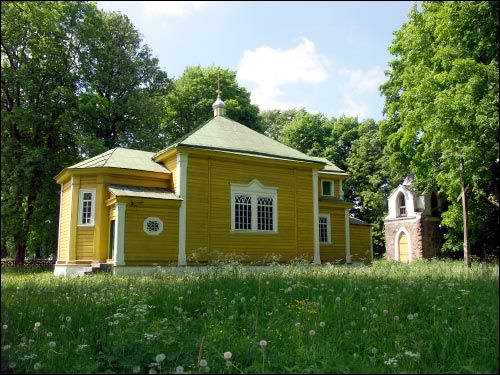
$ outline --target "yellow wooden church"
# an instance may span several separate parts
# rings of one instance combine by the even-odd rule
[[[224,116],[224,104],[219,95],[213,105],[214,115],[212,119],[166,148],[155,153],[122,148],[116,148],[64,169],[54,178],[61,186],[57,261],[54,273],[58,275],[80,275],[98,268],[109,268],[115,273],[142,273],[156,270],[158,266],[186,266],[202,264],[216,254],[250,263],[264,262],[268,258],[285,262],[302,257],[317,264],[339,260],[368,262],[372,260],[371,225],[349,217],[350,203],[343,200],[342,184],[348,175],[326,159],[309,156],[274,140]]]

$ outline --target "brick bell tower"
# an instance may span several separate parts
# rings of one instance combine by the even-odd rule
[[[442,237],[440,227],[442,202],[437,193],[421,194],[412,189],[413,176],[407,176],[401,185],[392,191],[388,199],[388,214],[384,221],[386,248],[386,258],[403,262],[410,262],[417,259],[434,257],[440,250],[442,243]]]

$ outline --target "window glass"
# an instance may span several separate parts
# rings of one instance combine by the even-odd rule
[[[235,196],[235,212],[234,216],[235,222],[235,229],[251,229],[252,215],[252,200],[250,196],[241,194]]]
[[[325,196],[331,196],[332,194],[332,182],[330,181],[322,181],[322,194]]]
[[[273,197],[258,197],[257,202],[257,219],[258,225],[257,230],[268,230],[273,231]]]

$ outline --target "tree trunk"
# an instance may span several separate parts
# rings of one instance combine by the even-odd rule
[[[18,239],[18,241],[16,241],[16,252],[15,263],[14,261],[15,266],[20,266],[24,265],[25,261],[26,253],[26,243],[24,240]]]
[[[467,267],[471,267],[471,261],[469,251],[468,226],[468,216],[467,197],[467,193],[464,180],[464,170],[463,159],[461,162],[461,185],[462,197],[463,219],[463,242],[464,262]]]

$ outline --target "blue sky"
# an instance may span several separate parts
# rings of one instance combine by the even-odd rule
[[[391,57],[387,49],[395,32],[405,20],[413,2],[201,2],[154,1],[144,2],[98,1],[98,7],[105,10],[120,11],[129,17],[160,62],[160,66],[167,71],[170,76],[177,77],[190,65],[218,65],[237,71],[238,82],[250,91],[252,100],[261,110],[303,107],[312,112],[321,112],[330,116],[351,115],[361,118],[382,118],[383,100],[377,88],[384,80],[384,72]]]

